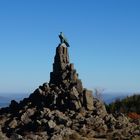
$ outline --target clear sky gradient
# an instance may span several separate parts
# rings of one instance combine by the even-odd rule
[[[33,92],[33,90],[43,83],[49,81],[50,71],[52,71],[52,64],[55,53],[55,49],[59,43],[58,35],[60,31],[64,32],[70,42],[70,46],[69,50],[70,54],[71,62],[74,63],[80,78],[83,82],[84,87],[91,89],[97,88],[103,88],[107,92],[140,92],[140,0],[68,0],[70,1],[62,0],[1,0],[0,3],[0,93],[28,93]]]

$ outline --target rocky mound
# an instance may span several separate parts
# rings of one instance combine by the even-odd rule
[[[92,91],[83,88],[82,83],[78,76],[73,64],[70,63],[68,49],[65,43],[61,43],[56,49],[56,54],[54,59],[53,70],[50,74],[50,83],[45,83],[34,91],[29,97],[24,99],[18,103],[13,100],[9,107],[0,109],[0,140],[57,140],[94,140],[95,138],[114,139],[130,139],[135,136],[140,134],[140,128],[139,124],[132,123],[122,114],[118,114],[112,115],[107,113],[104,104],[100,101],[92,96]]]

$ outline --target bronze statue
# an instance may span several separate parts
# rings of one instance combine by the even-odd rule
[[[66,38],[62,32],[61,31],[59,36],[61,44],[64,43],[66,43],[64,44],[68,47],[70,47],[70,46]]]

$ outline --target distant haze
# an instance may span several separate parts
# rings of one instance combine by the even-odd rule
[[[16,100],[18,102],[24,99],[25,98],[29,97],[29,94],[22,93],[16,94],[8,93],[10,94],[0,94],[3,96],[0,96],[0,107],[4,107],[9,106],[10,102],[12,101],[10,100]],[[108,104],[116,100],[117,99],[122,99],[128,96],[133,95],[132,93],[102,93],[101,96],[101,98],[103,101],[104,102],[107,104]],[[136,93],[139,94],[140,94],[140,93]],[[94,97],[95,99],[95,94]]]

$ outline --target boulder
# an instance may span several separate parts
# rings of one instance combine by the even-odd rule
[[[79,94],[76,88],[75,87],[71,87],[73,88],[71,89],[69,95],[70,95],[69,99],[70,97],[70,100],[78,100],[79,98]]]
[[[87,90],[85,89],[83,93],[84,94],[83,97],[84,103],[86,108],[91,111],[92,110],[94,109],[93,102],[93,98],[92,91]]]
[[[46,92],[50,92],[50,88],[48,83],[44,83],[43,86],[44,91]]]
[[[9,140],[9,138],[2,132],[1,127],[0,125],[0,140]]]
[[[35,111],[35,108],[30,109],[32,108],[28,109],[27,108],[26,112],[24,112],[21,116],[21,121],[26,124],[32,121],[30,117],[34,115]]]
[[[10,138],[10,140],[23,140],[23,137],[21,135],[17,134],[13,134]]]
[[[76,111],[77,109],[78,111],[81,107],[81,105],[80,101],[75,100],[71,100],[70,102],[69,100],[69,108]]]
[[[48,124],[47,122],[49,129],[51,129],[55,128],[56,124],[53,120],[49,120],[51,121],[48,121]]]
[[[76,85],[75,83],[77,91],[80,93],[84,92],[83,91],[83,88],[81,80],[77,79],[76,81]]]
[[[73,71],[74,69],[74,64],[72,63],[69,65],[70,71]]]
[[[9,123],[9,127],[12,128],[16,128],[18,124],[17,120],[15,119],[14,119]]]

